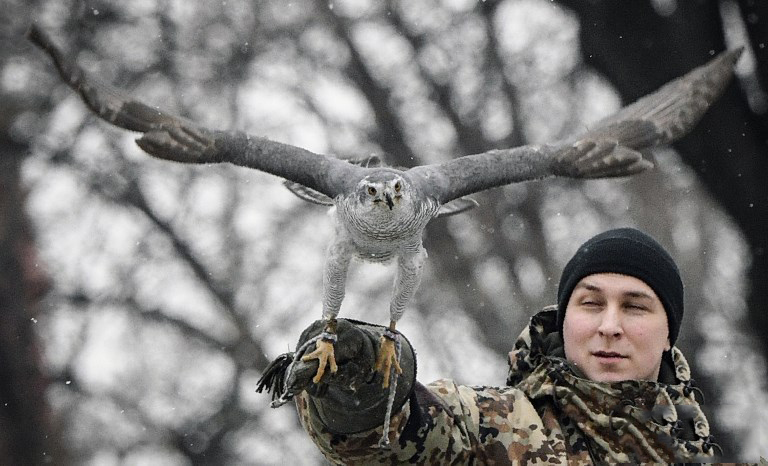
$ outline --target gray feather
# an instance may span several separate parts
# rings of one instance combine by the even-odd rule
[[[333,200],[329,197],[319,192],[295,182],[284,180],[283,183],[288,190],[301,199],[316,204],[326,206],[330,206],[334,205]]]
[[[441,205],[436,217],[446,217],[462,213],[472,209],[479,205],[474,199],[467,197],[462,197]]]

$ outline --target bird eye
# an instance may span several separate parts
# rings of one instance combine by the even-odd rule
[[[394,190],[399,193],[401,191],[401,187],[402,187],[400,182],[398,180],[394,186]]]
[[[377,191],[376,190],[374,187],[368,187],[368,194],[374,196],[372,195],[376,195]]]

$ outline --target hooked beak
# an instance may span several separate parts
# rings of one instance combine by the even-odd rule
[[[388,193],[385,194],[386,203],[391,211],[394,206],[394,201],[393,203],[392,196]]]

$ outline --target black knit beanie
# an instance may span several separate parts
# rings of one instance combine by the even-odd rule
[[[663,305],[667,315],[669,330],[669,341],[673,345],[677,339],[684,311],[683,298],[683,286],[677,266],[667,251],[652,238],[641,231],[631,228],[619,228],[596,235],[581,246],[564,268],[558,287],[558,304],[557,323],[561,336],[567,304],[574,288],[582,278],[595,273],[617,273],[637,277],[653,289]]]

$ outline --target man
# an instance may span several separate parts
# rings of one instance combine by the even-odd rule
[[[288,380],[283,380],[284,364],[271,367],[259,386],[271,385],[277,391],[295,394],[301,423],[329,462],[347,464],[407,463],[421,464],[553,464],[621,462],[686,462],[709,458],[714,453],[708,423],[692,391],[689,366],[675,344],[683,314],[683,286],[675,262],[657,242],[637,229],[621,228],[599,234],[582,245],[564,269],[558,288],[558,304],[535,314],[514,345],[506,387],[468,387],[444,379],[425,386],[415,381],[416,356],[405,337],[401,353],[402,374],[395,390],[388,434],[390,448],[378,447],[389,399],[372,369],[383,328],[357,322],[339,321],[337,351],[338,373],[315,384],[311,382],[317,363],[297,361]],[[298,346],[323,330],[319,322],[304,331]]]

